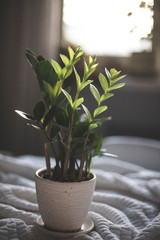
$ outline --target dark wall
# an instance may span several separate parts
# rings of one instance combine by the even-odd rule
[[[40,97],[41,97],[37,81],[32,70],[26,61],[24,53],[27,47],[38,55],[41,54],[48,58],[57,58],[61,36],[61,13],[62,9],[60,0],[3,0],[0,3],[0,51],[1,55],[0,60],[0,151],[9,151],[15,154],[19,154],[30,153],[35,154],[43,152],[43,147],[41,144],[41,135],[35,130],[27,126],[25,121],[14,112],[15,109],[31,112],[33,106]]]

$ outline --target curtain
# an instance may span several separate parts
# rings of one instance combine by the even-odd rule
[[[0,60],[0,138],[0,151],[8,151],[14,154],[43,154],[43,140],[41,134],[37,131],[26,125],[26,121],[19,117],[14,111],[16,109],[32,113],[34,106],[41,96],[37,80],[31,68],[27,62],[24,53],[26,48],[28,48],[36,54],[40,54],[49,59],[53,58],[57,59],[59,52],[61,37],[61,24],[62,4],[62,0],[3,0],[0,4],[0,51],[1,55]]]

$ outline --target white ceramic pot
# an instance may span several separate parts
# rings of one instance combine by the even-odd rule
[[[36,172],[35,177],[38,206],[39,204],[39,210],[45,226],[50,229],[62,232],[75,231],[80,229],[86,218],[89,210],[92,199],[96,181],[96,177],[93,173],[93,177],[91,180],[79,182],[61,182],[53,181],[40,177],[40,173],[46,169],[41,169]]]

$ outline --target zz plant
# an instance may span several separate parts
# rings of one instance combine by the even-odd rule
[[[101,95],[96,87],[92,84],[93,80],[89,80],[89,78],[96,69],[97,65],[96,61],[96,57],[89,56],[88,64],[84,59],[84,72],[82,78],[78,73],[75,66],[81,59],[84,53],[81,51],[81,47],[78,47],[75,51],[70,47],[68,47],[68,56],[60,54],[60,57],[63,63],[63,68],[54,60],[49,61],[40,56],[36,57],[30,50],[26,50],[25,54],[29,62],[35,71],[41,91],[43,100],[39,101],[34,107],[32,115],[18,110],[15,111],[24,118],[30,121],[29,125],[37,129],[42,131],[46,138],[46,142],[44,145],[47,171],[45,177],[58,181],[82,181],[90,178],[90,169],[93,156],[100,154],[100,151],[102,143],[102,136],[97,135],[96,131],[108,117],[99,117],[99,115],[107,110],[105,103],[106,100],[114,95],[112,91],[122,87],[126,84],[124,83],[116,83],[126,76],[120,76],[121,71],[117,71],[116,69],[112,69],[109,71],[105,69],[106,76],[101,73],[98,76],[101,88],[103,93]],[[84,97],[80,96],[85,87],[89,87],[92,94],[96,101],[97,105],[93,113],[92,114],[84,104]],[[65,80],[74,72],[76,84],[76,92],[73,98],[70,93],[71,87],[65,88]],[[53,170],[51,167],[50,158],[51,150],[55,160],[55,166]],[[80,107],[84,112],[85,118],[80,116]]]

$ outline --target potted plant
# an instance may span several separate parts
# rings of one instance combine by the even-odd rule
[[[103,92],[101,95],[97,88],[92,84],[93,80],[88,79],[96,69],[98,63],[96,63],[96,57],[89,56],[88,64],[84,59],[84,70],[83,77],[80,76],[75,67],[84,54],[79,46],[75,51],[70,47],[68,47],[68,56],[60,54],[60,57],[63,63],[63,68],[54,60],[49,61],[40,56],[36,57],[30,50],[26,50],[26,57],[36,73],[42,94],[42,100],[37,103],[33,110],[33,114],[29,114],[18,110],[16,112],[29,121],[31,126],[42,131],[46,139],[44,144],[46,165],[46,169],[41,169],[37,171],[35,175],[36,183],[37,197],[40,213],[46,227],[55,231],[66,232],[78,231],[86,219],[92,198],[93,192],[95,187],[96,177],[90,170],[93,156],[98,155],[100,152],[102,141],[102,137],[97,135],[96,131],[108,117],[99,117],[101,113],[107,110],[107,106],[104,104],[106,100],[114,95],[111,91],[123,87],[125,83],[116,83],[125,76],[119,76],[121,72],[114,69],[109,70],[105,69],[106,76],[100,73],[98,77]],[[86,87],[89,87],[91,92],[97,103],[97,106],[92,114],[84,104],[84,98],[81,94]],[[71,87],[65,87],[66,79],[70,76],[72,72],[74,72],[76,84],[76,92],[74,98],[70,95]],[[55,166],[51,168],[51,152],[55,160]],[[80,107],[83,112],[83,117],[80,116]]]

